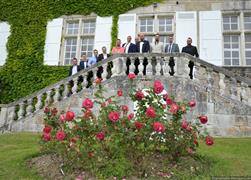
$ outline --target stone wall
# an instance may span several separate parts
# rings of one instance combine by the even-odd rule
[[[251,67],[247,66],[245,67],[241,66],[243,67],[237,66],[223,66],[223,67],[237,75],[238,75],[249,78],[251,79]]]

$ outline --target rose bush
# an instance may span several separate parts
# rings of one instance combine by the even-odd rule
[[[104,90],[100,79],[96,84],[97,88],[95,95],[95,101],[87,98],[83,101],[82,107],[83,115],[78,117],[70,110],[65,113],[61,112],[57,114],[55,109],[53,110],[48,107],[44,108],[45,116],[45,125],[41,139],[45,150],[56,153],[62,157],[64,165],[71,169],[85,169],[102,178],[107,178],[111,176],[115,176],[120,178],[131,175],[135,167],[140,168],[140,172],[138,176],[145,176],[144,174],[149,165],[151,160],[155,155],[167,157],[169,161],[177,162],[181,157],[188,156],[195,156],[199,138],[204,138],[206,144],[210,146],[214,144],[214,140],[207,132],[203,132],[202,127],[209,121],[206,115],[200,115],[196,118],[187,120],[185,115],[196,106],[195,100],[178,102],[174,97],[164,93],[164,86],[159,80],[155,81],[152,88],[146,89],[136,89],[132,86],[128,96],[137,104],[133,113],[127,105],[121,105],[119,100],[124,93],[120,88],[117,92],[117,96],[104,97]],[[127,76],[130,79],[131,85],[136,76],[131,73]],[[165,163],[166,159],[160,157],[159,161]],[[94,105],[98,106],[98,112],[93,110]]]

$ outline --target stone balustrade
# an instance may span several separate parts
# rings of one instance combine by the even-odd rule
[[[42,109],[47,105],[61,101],[73,95],[92,87],[94,80],[98,77],[99,67],[103,66],[103,71],[101,74],[103,81],[118,76],[126,76],[130,72],[134,72],[139,76],[148,76],[152,78],[153,76],[178,77],[184,78],[193,81],[199,85],[204,87],[208,94],[208,102],[212,101],[210,92],[215,89],[221,96],[225,96],[228,98],[239,101],[247,105],[251,106],[251,80],[248,78],[242,77],[232,73],[224,68],[218,67],[199,59],[184,53],[156,54],[153,53],[149,54],[140,54],[137,53],[133,54],[114,55],[106,60],[98,63],[87,69],[81,71],[74,75],[64,79],[56,83],[30,95],[9,104],[4,104],[0,105],[0,130],[10,130],[8,124],[13,121],[20,120],[25,117],[32,116]],[[193,78],[191,79],[189,75],[190,69],[188,65],[190,61],[194,63],[193,72]],[[173,66],[169,63],[172,58],[175,62]],[[171,73],[173,70],[174,74]]]

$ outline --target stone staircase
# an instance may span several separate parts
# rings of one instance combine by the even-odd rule
[[[94,85],[87,88],[88,83],[87,78],[90,71],[92,71],[94,76],[91,81],[95,80],[98,67],[102,66],[104,70],[102,74],[103,84],[108,91],[109,96],[116,94],[118,88],[123,88],[125,96],[128,91],[129,83],[126,77],[126,62],[129,58],[132,64],[128,67],[130,72],[134,72],[135,68],[134,63],[137,58],[140,62],[138,67],[139,71],[135,84],[137,88],[146,88],[152,86],[154,80],[159,79],[163,82],[169,95],[175,95],[179,99],[195,99],[197,102],[197,108],[192,112],[186,115],[188,120],[197,114],[207,114],[209,118],[207,127],[211,134],[215,136],[251,136],[251,79],[235,75],[231,72],[223,68],[215,66],[204,61],[184,53],[173,53],[169,54],[132,54],[114,55],[106,60],[78,73],[19,100],[8,104],[0,105],[1,109],[0,114],[0,131],[40,131],[43,126],[43,109],[45,105],[49,104],[61,111],[73,110],[76,114],[81,115],[81,103],[86,97],[93,98],[96,89]],[[170,76],[169,72],[170,68],[168,64],[170,57],[175,58],[174,76]],[[194,62],[194,78],[190,80],[188,62],[190,61]],[[133,105],[127,95],[122,100],[123,104],[128,104],[131,110],[133,110]],[[113,62],[112,74],[107,80],[107,67],[110,62]],[[148,58],[148,64],[146,68],[146,76],[143,75],[143,60]],[[80,83],[80,75],[83,80]]]

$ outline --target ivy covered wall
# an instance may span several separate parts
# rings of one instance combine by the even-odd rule
[[[159,0],[88,0],[1,0],[0,7],[0,21],[7,21],[11,26],[11,34],[9,37],[7,46],[8,56],[6,63],[0,70],[0,103],[8,103],[41,89],[50,84],[54,83],[67,76],[69,67],[61,66],[62,67],[48,66],[43,65],[43,58],[47,21],[57,18],[63,15],[71,15],[75,14],[82,15],[87,15],[93,12],[100,16],[113,16],[112,38],[112,42],[114,45],[118,30],[117,25],[118,19],[118,15],[126,12],[137,7],[148,5]]]

